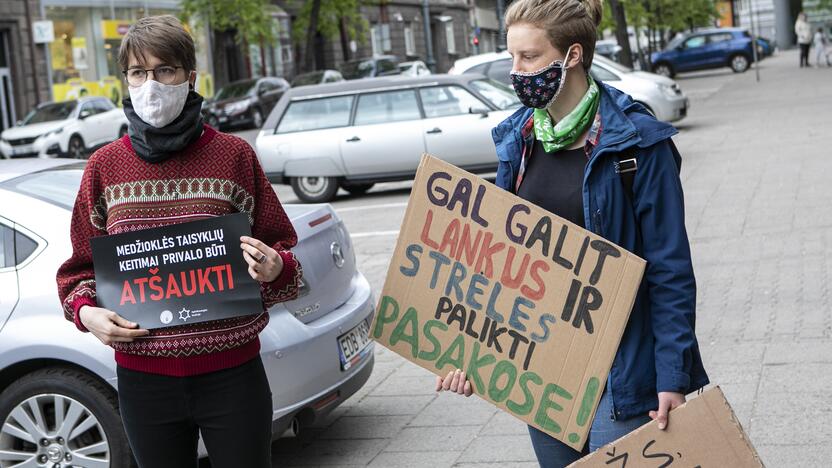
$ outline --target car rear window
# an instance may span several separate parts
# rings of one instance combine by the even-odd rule
[[[72,210],[80,186],[83,173],[83,164],[78,165],[74,164],[66,168],[61,168],[29,174],[4,182],[1,187],[68,209]]]
[[[277,133],[285,133],[341,127],[349,125],[351,108],[354,96],[339,96],[335,97],[314,99],[291,102],[284,114],[277,128]]]
[[[516,94],[511,88],[504,84],[490,79],[475,80],[470,83],[472,88],[492,103],[496,107],[501,110],[517,107],[521,104]]]
[[[426,117],[431,118],[467,114],[473,111],[484,110],[488,110],[486,105],[468,91],[458,86],[438,86],[420,89],[420,94]]]

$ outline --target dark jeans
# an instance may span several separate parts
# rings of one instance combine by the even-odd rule
[[[799,44],[800,50],[800,67],[806,66],[807,68],[809,65],[809,58],[810,44]]]
[[[271,392],[260,356],[238,367],[202,375],[180,378],[138,372],[122,368],[117,368],[120,411],[130,445],[140,468],[197,468],[197,463],[198,436],[201,432],[213,468],[267,468],[271,466],[271,439],[272,405]]]
[[[611,394],[605,390],[600,402],[590,429],[589,439],[581,452],[576,451],[564,443],[529,425],[529,431],[533,447],[541,468],[561,468],[567,466],[593,451],[605,445],[622,437],[649,422],[650,418],[647,414],[627,420],[612,420],[611,415],[613,410]]]

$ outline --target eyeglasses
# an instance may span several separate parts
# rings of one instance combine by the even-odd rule
[[[141,86],[147,80],[148,72],[152,72],[155,80],[163,84],[171,84],[175,81],[178,68],[179,70],[184,68],[180,66],[160,66],[152,69],[132,68],[122,71],[127,81],[130,86]]]

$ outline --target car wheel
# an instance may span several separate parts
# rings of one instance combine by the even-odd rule
[[[654,73],[667,77],[673,77],[675,73],[672,67],[667,63],[662,62],[654,65],[653,70]]]
[[[291,179],[291,185],[295,194],[301,201],[309,203],[319,203],[328,202],[335,198],[338,188],[338,183],[336,177],[310,176],[304,177],[295,177]]]
[[[21,378],[6,389],[0,397],[0,466],[40,466],[129,467],[134,465],[128,443],[119,414],[117,398],[115,391],[85,373],[70,368],[51,368],[36,371]]]
[[[732,70],[736,73],[740,73],[744,72],[748,70],[750,64],[750,60],[746,56],[741,54],[737,54],[732,57],[730,61],[730,66]]]
[[[73,135],[70,139],[68,145],[68,153],[70,157],[77,159],[84,159],[86,151],[84,145],[83,139],[77,135]]]
[[[123,137],[128,134],[128,127],[126,126],[122,126],[119,131],[118,137],[119,139]]]
[[[372,183],[354,184],[350,184],[342,183],[341,187],[348,192],[353,195],[361,195],[365,193],[372,188],[376,184]]]
[[[263,124],[263,118],[261,113],[259,110],[255,109],[253,112],[252,117],[252,122],[254,126],[255,129],[261,129]]]

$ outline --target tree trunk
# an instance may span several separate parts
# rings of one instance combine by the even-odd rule
[[[314,71],[315,67],[315,58],[316,54],[315,47],[317,30],[321,4],[321,0],[311,0],[313,1],[310,13],[309,26],[307,33],[305,53],[305,72]]]
[[[610,5],[616,25],[616,35],[619,46],[622,48],[621,55],[621,63],[626,66],[631,68],[633,67],[632,58],[632,54],[630,46],[625,13],[623,5],[621,4],[619,0],[609,0]]]
[[[340,37],[343,59],[344,62],[351,60],[351,52],[349,46],[349,39],[347,31],[346,21],[344,17],[342,16],[339,21]]]

